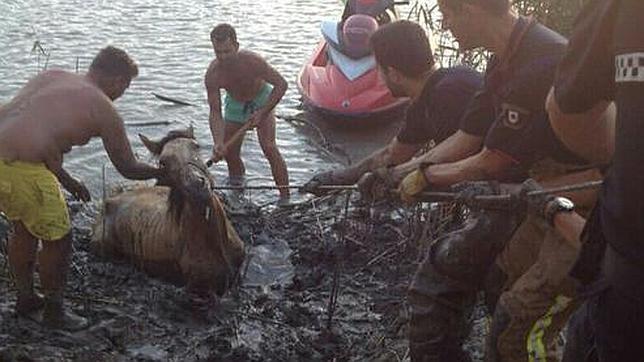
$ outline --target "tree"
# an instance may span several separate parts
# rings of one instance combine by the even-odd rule
[[[441,29],[441,15],[435,0],[416,0],[411,3],[408,19],[416,21],[425,27],[426,31],[432,35],[433,48],[436,57],[443,66],[451,66],[459,64],[471,66],[478,69],[483,69],[490,55],[480,50],[463,52],[459,50],[457,44],[449,32]],[[576,15],[589,0],[512,0],[513,6],[520,14],[534,16],[542,23],[564,35],[568,35],[572,28]]]

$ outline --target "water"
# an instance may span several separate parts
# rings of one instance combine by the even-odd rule
[[[138,132],[154,138],[163,136],[169,128],[178,128],[193,125],[205,159],[211,152],[212,140],[208,126],[208,110],[203,79],[204,73],[213,56],[208,34],[213,26],[226,21],[236,26],[241,47],[255,51],[265,57],[289,81],[289,88],[276,113],[289,115],[297,112],[299,97],[295,83],[297,74],[319,40],[319,23],[325,19],[336,19],[341,14],[342,6],[338,0],[296,0],[248,1],[214,0],[204,1],[130,0],[3,0],[0,4],[0,45],[3,49],[0,55],[0,104],[10,99],[26,81],[45,66],[75,71],[78,63],[81,72],[85,71],[97,51],[108,44],[124,48],[139,63],[140,75],[115,105],[126,122],[172,121],[172,126],[128,127],[128,136],[137,155],[145,161],[151,158],[137,136]],[[277,143],[287,163],[292,183],[300,183],[306,180],[317,170],[330,167],[330,162],[302,134],[287,123],[277,120]],[[76,148],[65,157],[66,169],[86,183],[95,199],[101,199],[103,183],[101,169],[109,161],[100,141],[94,140],[85,146]],[[269,168],[258,145],[256,134],[248,133],[242,154],[246,162],[248,177],[268,177],[268,182],[254,182],[272,184]],[[195,103],[197,107],[179,107],[163,103],[152,96],[151,91]],[[211,169],[220,184],[228,174],[223,162]],[[106,173],[108,186],[122,179],[110,165]],[[49,58],[31,51],[37,41],[50,54]],[[276,192],[267,191],[268,198],[276,198]]]

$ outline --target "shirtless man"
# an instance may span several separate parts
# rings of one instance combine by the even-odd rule
[[[85,76],[58,70],[45,71],[31,79],[10,102],[0,107],[0,209],[11,220],[14,231],[8,244],[9,261],[17,286],[16,312],[21,315],[30,315],[44,306],[43,321],[46,326],[75,330],[87,327],[87,320],[63,309],[63,292],[70,260],[72,240],[70,218],[59,183],[79,200],[90,201],[90,194],[85,186],[66,172],[62,167],[63,157],[74,146],[86,144],[92,137],[100,137],[109,156],[118,171],[127,178],[141,180],[161,177],[162,173],[160,169],[137,161],[130,147],[122,120],[111,102],[121,96],[138,73],[138,68],[125,52],[113,47],[107,47],[98,52]],[[33,275],[39,239],[43,241],[39,256],[39,269],[44,299],[33,290]]]
[[[240,154],[243,135],[226,146],[241,128],[257,127],[257,134],[261,148],[270,165],[273,177],[277,186],[288,186],[289,182],[286,165],[275,143],[275,119],[273,110],[286,92],[287,84],[284,78],[262,58],[257,54],[244,50],[240,51],[235,30],[230,24],[219,24],[212,31],[210,35],[216,59],[211,62],[205,76],[205,81],[210,109],[209,122],[215,145],[211,161],[216,162],[225,157],[231,181],[243,177],[245,170]],[[289,188],[280,188],[281,200],[289,199]],[[220,88],[226,91],[223,116],[220,94]]]

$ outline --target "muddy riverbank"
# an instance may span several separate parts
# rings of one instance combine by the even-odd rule
[[[248,246],[249,254],[239,283],[205,314],[192,309],[183,289],[150,278],[126,264],[118,264],[99,259],[88,251],[93,210],[76,205],[74,216],[75,233],[73,265],[67,292],[70,308],[92,321],[89,329],[75,333],[47,330],[32,321],[16,317],[12,311],[15,296],[7,270],[5,253],[0,257],[0,315],[0,361],[79,360],[108,361],[159,360],[191,361],[202,360],[274,361],[295,360],[404,360],[408,354],[405,336],[408,316],[405,300],[406,289],[426,245],[418,242],[420,234],[435,234],[439,227],[449,227],[449,213],[440,208],[407,210],[389,207],[371,208],[357,205],[354,194],[348,205],[345,194],[317,199],[282,209],[248,207],[231,212],[231,218]],[[476,329],[467,345],[476,360],[481,356],[481,342],[484,325],[480,310],[477,317]]]

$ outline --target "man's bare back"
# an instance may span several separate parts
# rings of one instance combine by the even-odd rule
[[[11,161],[16,160],[38,163],[43,162],[50,166],[62,162],[62,155],[70,150],[72,146],[87,144],[90,138],[100,135],[100,120],[95,117],[97,110],[111,107],[109,98],[82,76],[58,70],[51,70],[38,75],[28,82],[22,90],[7,104],[0,108],[0,158]]]
[[[252,101],[265,83],[264,77],[267,73],[269,67],[265,60],[257,54],[250,51],[240,50],[235,55],[223,60],[216,59],[211,62],[206,77],[206,84],[213,89],[224,89],[236,100],[242,102]]]
[[[109,96],[85,75],[80,75],[60,70],[50,70],[37,75],[28,82],[10,102],[0,107],[0,159],[8,161],[21,161],[35,163],[43,163],[57,176],[61,179],[63,156],[74,146],[85,145],[92,137],[101,137],[107,153],[119,172],[128,178],[143,179],[159,176],[157,170],[136,160],[130,147],[122,120],[115,109]],[[122,85],[120,91],[116,91],[116,98],[125,90]]]

